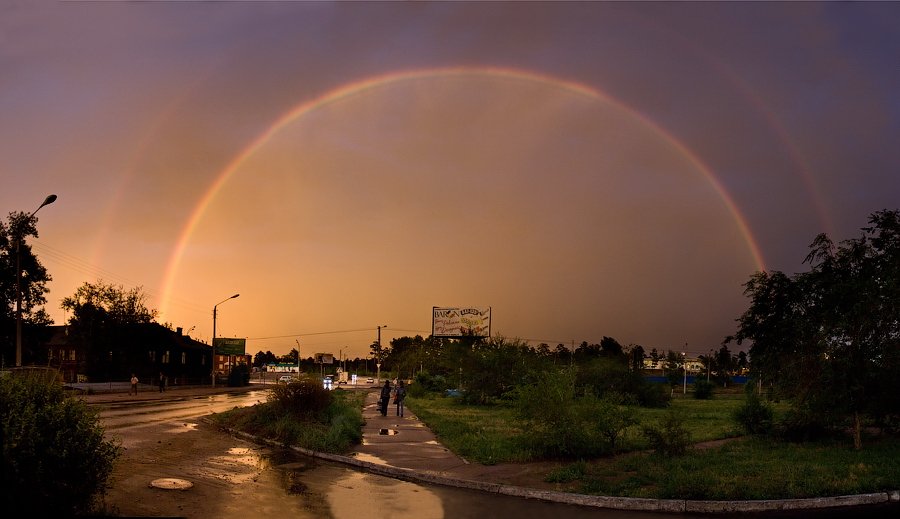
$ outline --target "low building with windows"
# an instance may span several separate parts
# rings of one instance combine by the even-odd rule
[[[128,326],[113,339],[106,338],[103,345],[89,342],[71,337],[67,326],[51,326],[50,338],[46,343],[48,366],[57,368],[65,382],[98,382],[128,380],[135,373],[142,383],[157,383],[161,373],[169,385],[186,385],[207,384],[211,382],[212,362],[212,346],[193,339],[179,328],[172,330],[157,323],[142,323]],[[228,359],[223,359],[223,365],[227,365]]]

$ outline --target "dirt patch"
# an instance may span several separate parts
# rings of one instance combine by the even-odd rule
[[[111,480],[111,487],[105,499],[105,512],[111,515],[137,516],[226,517],[239,510],[250,510],[283,514],[295,517],[307,517],[310,510],[304,510],[302,499],[294,503],[279,498],[285,494],[277,471],[266,470],[273,456],[270,450],[233,437],[208,424],[184,423],[182,431],[169,425],[129,431],[122,455],[116,464]],[[170,490],[150,487],[150,482],[161,478],[175,478],[190,481],[194,485],[188,490]]]

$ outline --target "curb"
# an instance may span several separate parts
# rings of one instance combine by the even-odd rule
[[[294,446],[287,446],[279,442],[221,426],[204,417],[205,422],[218,427],[235,435],[259,443],[282,448],[287,447],[303,455],[355,467],[370,473],[406,481],[439,485],[544,501],[598,508],[632,511],[714,514],[789,511],[875,505],[900,502],[900,490],[865,494],[815,498],[771,500],[731,501],[710,501],[599,496],[535,489],[449,477],[441,474],[368,462],[351,457],[320,452]]]

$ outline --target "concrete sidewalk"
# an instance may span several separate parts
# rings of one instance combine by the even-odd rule
[[[432,431],[407,408],[403,417],[396,416],[396,407],[393,403],[388,406],[387,416],[381,416],[377,403],[380,393],[376,390],[367,393],[362,413],[364,421],[362,442],[349,456],[358,459],[380,464],[439,474],[466,466],[467,462],[454,454],[438,442]]]

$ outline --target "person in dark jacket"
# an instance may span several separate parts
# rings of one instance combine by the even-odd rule
[[[397,409],[397,416],[402,417],[404,416],[404,405],[403,403],[406,395],[406,391],[404,382],[400,381],[396,389],[394,397]]]
[[[388,404],[390,400],[391,392],[391,388],[390,381],[386,380],[384,385],[381,390],[379,404],[379,408],[382,416],[386,416]]]

